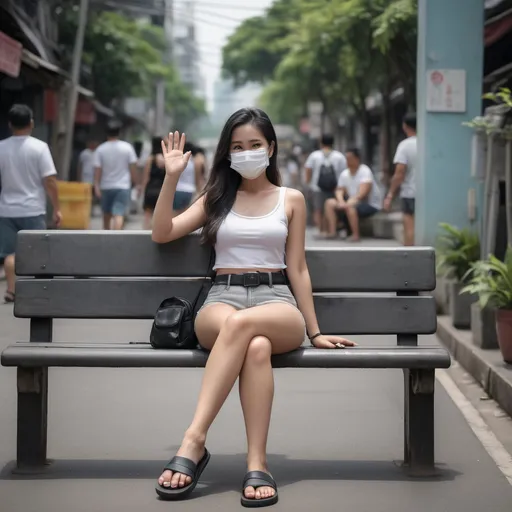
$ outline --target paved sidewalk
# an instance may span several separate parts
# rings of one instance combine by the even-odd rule
[[[49,456],[57,460],[42,477],[13,477],[10,472],[15,455],[16,401],[16,369],[0,368],[0,512],[94,512],[213,511],[228,512],[240,510],[239,491],[244,473],[245,434],[236,389],[231,395],[211,431],[208,442],[212,460],[191,501],[170,504],[157,500],[153,485],[163,465],[174,454],[195,406],[202,370],[188,369],[51,369],[49,388]],[[401,458],[403,450],[403,378],[401,372],[389,370],[276,370],[276,395],[269,444],[269,464],[280,490],[280,503],[271,510],[335,512],[342,510],[364,512],[483,512],[511,512],[512,488],[478,440],[460,412],[438,382],[436,392],[436,451],[441,473],[436,479],[419,480],[406,478],[394,461]],[[148,340],[150,321],[118,321],[60,320],[55,322],[54,342],[89,340],[111,342]],[[0,350],[14,341],[28,339],[28,321],[13,318],[11,306],[0,306]],[[366,336],[355,339],[362,345],[382,346],[396,344],[395,338]],[[438,344],[435,336],[421,338],[420,343]],[[315,242],[308,237],[308,244],[342,244],[338,242]]]
[[[472,376],[482,387],[487,394],[496,400],[507,413],[512,417],[512,365],[505,363],[499,349],[481,349],[473,344],[473,338],[471,330],[461,330],[454,328],[450,316],[440,316],[438,320],[438,334],[440,339],[447,347],[455,358]]]

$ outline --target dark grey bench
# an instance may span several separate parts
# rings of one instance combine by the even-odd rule
[[[208,355],[200,350],[157,351],[142,343],[104,343],[93,341],[52,343],[53,318],[127,319],[151,319],[161,300],[172,295],[194,298],[206,274],[210,255],[194,235],[163,246],[153,243],[148,232],[26,232],[19,233],[16,257],[17,284],[15,316],[30,319],[30,341],[17,343],[6,348],[1,357],[2,366],[17,367],[18,411],[17,436],[17,464],[19,470],[34,470],[45,465],[47,452],[48,367],[204,367]],[[315,294],[315,304],[322,332],[329,334],[397,334],[397,345],[384,348],[363,346],[342,350],[325,350],[306,348],[272,358],[275,368],[395,368],[404,370],[404,465],[414,474],[430,474],[434,469],[434,373],[436,368],[447,368],[450,364],[449,354],[441,347],[417,347],[418,335],[436,332],[436,307],[433,297],[419,295],[419,291],[432,291],[435,287],[435,256],[432,248],[353,248],[345,249],[307,249],[307,258]]]

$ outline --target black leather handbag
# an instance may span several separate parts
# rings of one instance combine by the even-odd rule
[[[198,293],[193,303],[186,298],[176,297],[171,297],[163,300],[156,312],[150,335],[150,342],[153,348],[158,349],[195,349],[198,344],[194,329],[194,322],[197,311],[203,303],[212,285],[211,281],[205,281]],[[211,274],[211,268],[213,265],[213,248],[210,255],[210,261],[206,277]]]

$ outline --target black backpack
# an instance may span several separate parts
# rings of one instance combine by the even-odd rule
[[[321,191],[328,192],[333,192],[337,187],[338,180],[334,169],[328,157],[325,157],[325,161],[320,168],[318,180],[317,184]]]

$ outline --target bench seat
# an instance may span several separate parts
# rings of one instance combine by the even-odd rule
[[[208,353],[200,350],[155,350],[147,344],[127,343],[71,343],[59,342],[47,343],[21,342],[10,346],[2,353],[1,362],[3,366],[26,367],[66,367],[147,368],[170,367],[193,368],[204,367],[208,357]],[[451,365],[449,353],[443,347],[425,347],[359,347],[334,350],[305,347],[289,353],[273,357],[273,368],[368,368],[421,369],[447,368]]]
[[[17,471],[43,471],[47,467],[48,407],[49,380],[54,367],[121,368],[199,368],[205,366],[209,353],[199,350],[155,350],[147,343],[151,329],[147,323],[147,337],[122,339],[120,343],[102,342],[101,335],[67,342],[53,342],[54,319],[103,319],[152,320],[161,301],[175,295],[194,302],[211,275],[211,251],[201,244],[198,236],[192,235],[161,246],[153,242],[149,232],[73,231],[23,231],[18,234],[16,254],[17,285],[14,312],[15,317],[30,319],[30,332],[27,342],[12,343],[1,355],[1,365],[17,368]],[[413,475],[422,476],[435,474],[434,411],[435,369],[450,367],[450,353],[438,346],[418,346],[419,335],[436,333],[437,323],[435,299],[423,293],[435,289],[435,250],[430,247],[355,247],[306,247],[306,258],[311,279],[315,310],[321,332],[325,334],[358,335],[394,335],[397,343],[387,347],[369,346],[364,340],[360,347],[328,350],[306,347],[272,358],[274,368],[331,368],[396,369],[403,372],[404,467]],[[77,329],[76,339],[83,334]]]

